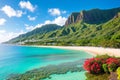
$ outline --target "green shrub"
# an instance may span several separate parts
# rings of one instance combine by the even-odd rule
[[[115,73],[115,72],[117,68],[117,73],[119,76],[118,75],[118,80],[120,80],[120,58],[115,57],[113,56],[103,55],[99,55],[94,58],[92,58],[85,60],[85,61],[83,66],[86,71],[88,71],[88,73],[86,73],[87,80],[109,80],[108,77],[109,74],[110,76],[110,73]],[[115,78],[114,80],[116,80]]]
[[[103,64],[102,67],[105,73],[109,73],[108,66],[107,64]]]
[[[108,68],[109,72],[113,72],[117,69],[117,65],[114,63],[110,63],[112,64],[108,64]]]
[[[118,80],[120,80],[120,67],[117,68],[117,72],[118,78],[117,76]]]
[[[97,55],[96,58],[108,59],[109,58],[113,56],[110,56],[106,54],[104,55]]]
[[[110,64],[109,63],[108,68],[109,72],[113,72],[117,69],[117,65],[114,63]]]

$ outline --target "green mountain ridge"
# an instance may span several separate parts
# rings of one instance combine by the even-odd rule
[[[8,41],[7,43],[13,43],[18,42],[22,40],[22,41],[26,38],[30,38],[31,36],[38,35],[44,33],[45,33],[56,30],[60,28],[61,28],[63,27],[55,24],[46,24],[48,25],[44,25],[31,31],[24,34],[20,35],[19,36]]]
[[[79,22],[81,20],[87,23],[92,24],[97,24],[104,23],[108,21],[114,17],[119,11],[120,13],[120,8],[116,8],[112,9],[102,10],[98,9],[94,9],[86,11],[87,10],[82,10],[82,11],[78,13],[79,12],[75,12],[71,14],[65,24],[66,26],[70,24]]]
[[[113,47],[120,48],[120,8],[114,8],[116,9],[102,10],[98,9],[94,9],[87,11],[83,11],[79,13],[83,15],[82,16],[77,13],[72,13],[71,15],[66,22],[64,27],[51,31],[39,34],[30,35],[29,37],[20,38],[20,37],[11,40],[7,43],[18,43],[20,41],[24,42],[24,44],[31,45],[65,45],[86,46],[98,46],[109,47]],[[31,40],[33,39],[37,41],[35,41]]]

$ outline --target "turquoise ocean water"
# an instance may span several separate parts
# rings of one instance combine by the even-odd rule
[[[29,70],[30,70],[44,66],[46,66],[50,64],[58,64],[66,62],[75,61],[80,59],[84,59],[90,57],[91,57],[93,56],[83,51],[67,50],[63,49],[51,48],[45,48],[39,47],[41,48],[35,47],[20,46],[4,45],[0,45],[0,80],[6,80],[4,79],[8,77],[8,76],[12,74],[16,74],[23,73]],[[68,73],[66,75],[62,75],[67,77],[70,75],[71,77],[71,75],[75,75],[75,77],[77,73],[72,73],[74,74]],[[63,76],[61,75],[55,75],[55,77],[58,76],[58,77],[62,77]],[[50,75],[54,78],[49,80],[55,80],[54,77],[54,75]],[[77,76],[75,80],[77,80],[78,77]],[[60,79],[64,80],[62,78]],[[84,74],[83,72],[82,74]]]

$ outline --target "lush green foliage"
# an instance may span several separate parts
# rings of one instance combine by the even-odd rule
[[[41,34],[45,33],[56,30],[61,28],[63,26],[61,26],[54,24],[47,24],[49,25],[44,25],[39,28],[37,28],[25,34],[20,35],[17,37],[9,41],[9,43],[13,43],[21,41],[25,41],[26,39],[29,40],[33,38],[33,36],[37,37],[33,39],[33,40],[37,40],[35,39]]]
[[[96,58],[100,58],[104,60],[108,59],[109,58],[113,57],[114,56],[110,56],[106,54],[104,55],[97,55]]]
[[[119,66],[117,70],[118,80],[120,80],[120,68]]]
[[[117,67],[120,67],[120,58],[118,58],[106,55],[101,55],[103,56],[97,56],[94,58],[92,58],[85,60],[84,65],[83,64],[84,69],[88,71],[86,74],[88,80],[104,80],[108,80],[108,76],[107,78],[103,77],[103,79],[99,78],[101,77],[102,77],[102,76],[107,74],[108,75],[111,73],[116,71],[117,69],[117,74],[119,74],[119,70],[120,68]],[[92,77],[96,77],[94,78],[92,79]],[[112,76],[111,78],[113,78]]]
[[[108,67],[109,72],[113,72],[117,70],[116,69],[120,66],[119,63],[120,65],[119,59],[115,58],[109,58],[106,60],[106,65],[107,63]]]
[[[92,58],[85,60],[83,67],[84,65],[84,69],[93,74],[97,74],[96,73],[98,74],[106,72],[106,73],[110,72],[108,73],[112,72],[116,71],[116,70],[120,65],[119,58],[111,57],[106,55],[102,56],[104,55],[100,56],[98,56],[94,58]]]
[[[26,37],[22,37],[22,36],[11,40],[10,42],[15,43],[19,43],[21,40],[24,44],[31,45],[58,45],[63,46],[61,45],[68,46],[75,46],[73,45],[80,46],[94,46],[111,47],[120,48],[120,15],[119,17],[117,13],[120,9],[118,7],[116,10],[112,9],[111,11],[107,10],[106,10],[105,14],[101,11],[100,13],[100,10],[92,10],[89,12],[88,10],[88,14],[97,14],[99,12],[100,17],[99,15],[97,22],[93,23],[87,21],[87,23],[85,20],[81,20],[76,23],[70,24],[59,29],[55,30],[56,28],[52,30],[46,31],[48,29],[42,30],[44,31],[40,34],[36,34],[38,33],[41,32],[37,29],[31,32],[35,33],[33,32],[37,31],[37,33],[33,35],[28,36]],[[98,21],[102,21],[100,20],[106,20],[99,23],[98,22]],[[105,17],[105,15],[110,17]],[[52,28],[54,27],[50,27],[50,29]],[[86,10],[85,13],[87,12]],[[75,15],[77,14],[72,14]],[[102,16],[103,14],[104,16]],[[41,29],[40,27],[39,29]],[[30,31],[29,33],[31,33]],[[109,15],[108,14],[109,12]]]
[[[105,73],[109,73],[108,66],[107,64],[103,64],[102,67]]]

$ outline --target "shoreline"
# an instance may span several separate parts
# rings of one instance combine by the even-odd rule
[[[37,45],[17,45],[15,46],[20,46],[33,47],[40,47],[53,48],[64,49],[71,50],[75,50],[84,51],[88,53],[89,54],[93,55],[94,56],[99,55],[103,55],[107,54],[111,56],[120,57],[120,49],[118,48],[108,48],[100,47],[86,46],[51,46]]]
[[[43,47],[56,48],[62,49],[75,50],[81,50],[87,52],[92,55],[94,56],[99,55],[103,55],[107,54],[111,56],[120,57],[120,49],[116,48],[118,49],[114,48],[109,48],[97,47],[83,46],[39,46],[35,45],[32,47]]]

